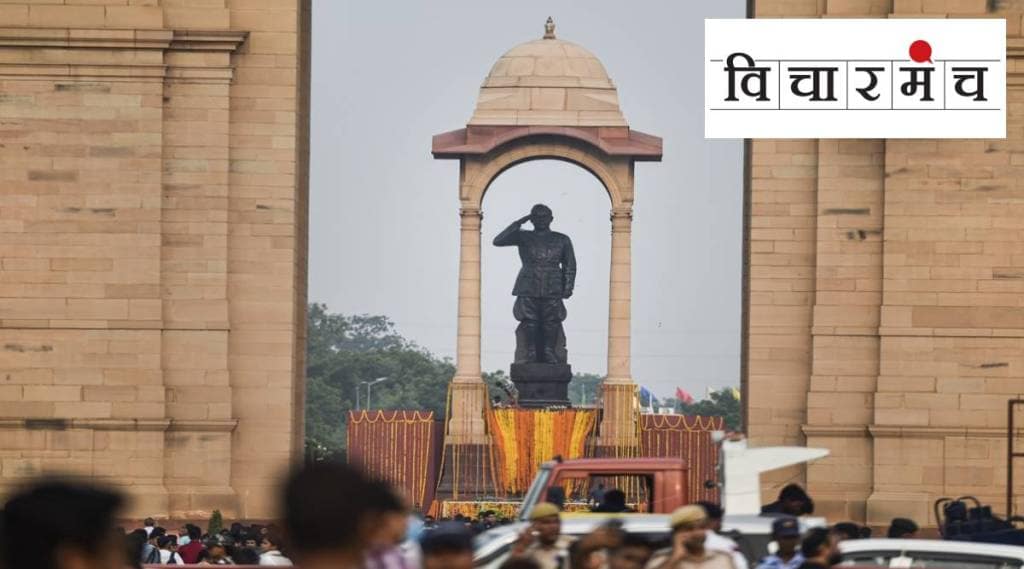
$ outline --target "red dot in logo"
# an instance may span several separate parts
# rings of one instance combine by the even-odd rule
[[[921,63],[927,62],[931,63],[932,49],[931,45],[926,40],[916,40],[910,45],[909,52],[910,57],[914,62]]]

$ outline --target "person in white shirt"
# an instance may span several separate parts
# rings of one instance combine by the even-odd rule
[[[159,549],[160,563],[166,565],[183,565],[184,561],[176,551],[177,548],[176,537],[174,536],[165,535],[158,538],[157,544]]]
[[[259,561],[259,565],[264,566],[292,566],[293,564],[289,558],[283,555],[279,548],[280,544],[280,539],[276,533],[272,531],[265,534],[260,541],[260,546],[261,552]]]
[[[738,545],[735,541],[720,534],[725,511],[716,503],[706,501],[696,502],[704,508],[707,514],[705,547],[710,550],[729,554],[733,559],[733,563],[736,569],[748,569],[749,566]]]
[[[155,526],[155,520],[151,517],[145,519],[143,528],[148,536],[150,536]]]

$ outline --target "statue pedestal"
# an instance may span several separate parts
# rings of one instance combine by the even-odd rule
[[[518,404],[522,407],[530,407],[534,408],[554,406],[571,406],[568,396],[568,387],[572,377],[571,365],[564,364],[526,363],[524,364],[512,364],[510,376],[518,392]]]

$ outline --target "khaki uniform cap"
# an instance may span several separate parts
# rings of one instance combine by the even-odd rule
[[[541,502],[534,506],[529,515],[529,520],[532,521],[547,517],[560,515],[560,510],[556,505],[548,502]]]
[[[677,509],[671,514],[670,521],[670,528],[675,529],[683,525],[702,525],[708,517],[703,507],[696,505],[687,505]]]

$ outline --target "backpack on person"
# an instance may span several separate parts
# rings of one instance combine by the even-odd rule
[[[148,552],[143,560],[143,564],[160,564],[161,561],[160,556],[160,550],[150,544],[146,544],[149,546]]]

